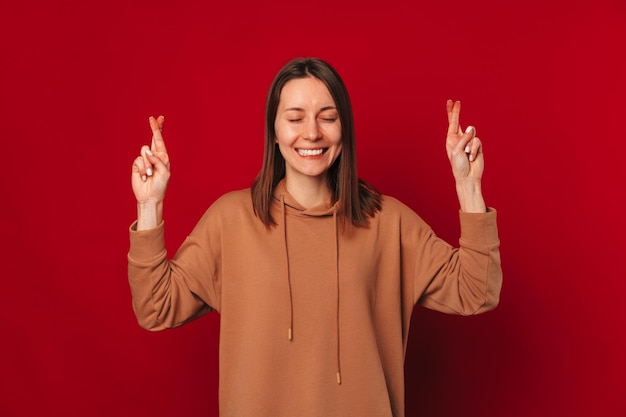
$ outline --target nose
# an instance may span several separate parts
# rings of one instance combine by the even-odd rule
[[[321,131],[318,124],[317,120],[309,120],[304,127],[303,134],[303,138],[310,141],[316,141],[321,138]]]

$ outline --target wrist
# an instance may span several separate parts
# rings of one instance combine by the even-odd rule
[[[137,230],[145,230],[149,229],[154,228],[159,225],[162,221],[163,215],[163,202],[149,201],[144,202],[137,202]]]
[[[483,198],[481,184],[480,180],[470,179],[461,180],[456,182],[456,190],[462,212],[475,213],[482,213],[486,212],[486,205]]]
[[[466,191],[464,192],[481,193],[481,179],[465,178],[463,179],[459,179],[455,180],[455,185],[457,190]]]

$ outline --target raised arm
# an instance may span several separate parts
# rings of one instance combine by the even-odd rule
[[[463,131],[459,122],[461,103],[457,101],[448,100],[446,104],[449,125],[446,140],[446,148],[455,180],[457,193],[462,212],[475,213],[487,212],[481,189],[481,180],[484,169],[484,158],[481,140],[476,136],[476,130],[473,126],[469,126]]]
[[[134,161],[132,166],[131,183],[137,202],[137,230],[147,230],[155,227],[162,222],[163,214],[163,203],[170,175],[170,162],[162,135],[164,120],[163,115],[157,118],[149,117],[149,124],[152,131],[152,142],[150,147],[144,145],[141,149],[140,154]]]

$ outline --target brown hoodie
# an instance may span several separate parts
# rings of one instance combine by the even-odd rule
[[[164,245],[164,226],[141,232],[130,230],[129,275],[135,313],[141,326],[153,330],[177,327],[214,309],[220,312],[220,416],[225,417],[349,416],[404,417],[404,359],[412,310],[416,303],[442,312],[468,315],[490,310],[497,305],[502,284],[495,210],[480,214],[461,213],[460,249],[455,249],[440,239],[412,210],[391,197],[384,197],[382,210],[371,220],[368,228],[339,227],[335,206],[305,209],[292,199],[281,182],[277,188],[271,210],[279,226],[268,229],[254,214],[249,189],[225,194],[210,207],[172,259],[168,261]]]

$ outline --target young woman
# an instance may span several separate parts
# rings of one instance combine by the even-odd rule
[[[495,308],[502,284],[495,210],[486,208],[480,188],[484,164],[482,146],[472,126],[462,132],[459,122],[460,102],[447,101],[449,125],[446,142],[460,204],[461,239],[457,249],[438,238],[416,213],[392,197],[385,196],[357,177],[352,109],[346,88],[336,71],[321,59],[295,59],[280,69],[267,96],[264,164],[251,189],[232,192],[221,197],[206,212],[172,259],[167,258],[163,237],[162,207],[169,176],[169,159],[162,136],[163,118],[150,118],[152,145],[143,147],[132,168],[132,186],[137,200],[138,220],[130,228],[129,276],[135,312],[141,326],[153,330],[177,327],[216,309],[220,314],[220,416],[404,416],[404,357],[413,307],[417,304],[443,312],[470,315]]]

